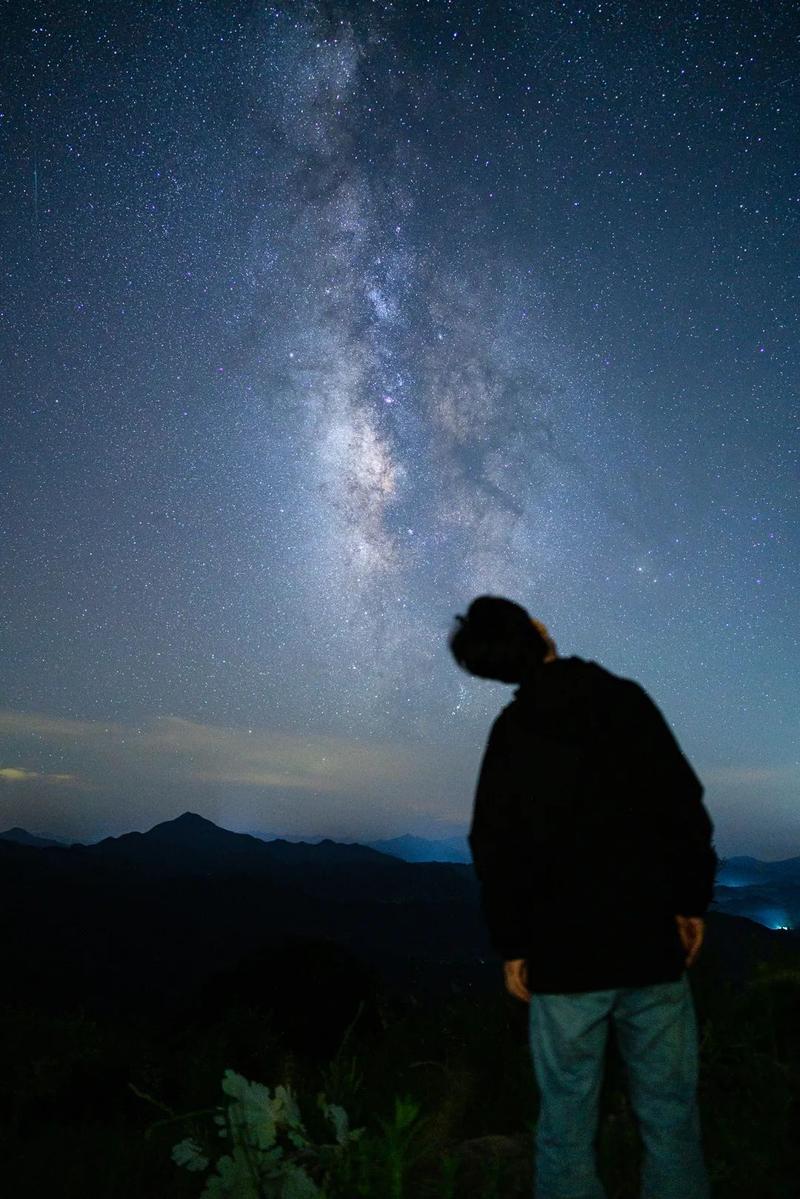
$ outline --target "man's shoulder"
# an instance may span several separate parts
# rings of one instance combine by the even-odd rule
[[[596,661],[572,656],[555,659],[542,665],[533,676],[517,689],[511,702],[505,705],[496,718],[495,724],[501,732],[504,725],[520,720],[571,713],[602,710],[623,713],[633,713],[652,702],[644,688],[637,681],[615,673]]]
[[[593,659],[585,659],[578,657],[571,657],[562,661],[576,663],[578,669],[583,668],[597,677],[615,684],[630,685],[640,687],[639,683],[635,680],[619,673]]]
[[[649,698],[647,691],[637,680],[615,672],[593,660],[586,660],[575,658],[566,660],[575,662],[585,669],[585,673],[599,690],[606,690],[633,700],[641,699],[643,697]]]
[[[597,661],[573,655],[566,657],[558,657],[540,666],[531,678],[518,688],[511,703],[503,711],[512,706],[517,699],[522,700],[542,693],[555,691],[592,693],[596,690],[610,689],[634,691],[643,691],[641,685],[634,680],[615,673]]]

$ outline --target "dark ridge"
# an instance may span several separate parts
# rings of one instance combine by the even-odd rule
[[[33,847],[45,847],[63,845],[64,842],[51,838],[37,836],[20,827],[14,827],[0,834],[0,840],[5,840]]]

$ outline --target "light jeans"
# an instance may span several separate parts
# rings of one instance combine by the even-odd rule
[[[595,1146],[609,1019],[613,1020],[619,1051],[627,1074],[629,1095],[643,1145],[641,1199],[708,1199],[710,1193],[703,1155],[697,1098],[699,1054],[695,1010],[687,973],[678,980],[643,987],[567,994],[533,994],[530,1000],[529,1044],[541,1102],[535,1136],[535,1199],[608,1199],[596,1169]]]

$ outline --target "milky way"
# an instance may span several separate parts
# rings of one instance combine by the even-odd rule
[[[198,6],[176,3],[16,8],[8,20],[9,72],[0,127],[7,170],[4,215],[3,595],[0,820],[46,833],[87,836],[150,824],[190,806],[235,828],[358,835],[465,827],[486,729],[509,690],[461,675],[445,650],[452,618],[479,592],[511,595],[548,623],[559,646],[642,682],[662,707],[704,781],[720,850],[778,857],[799,851],[796,591],[798,582],[796,177],[797,63],[787,5],[639,6],[400,4]]]

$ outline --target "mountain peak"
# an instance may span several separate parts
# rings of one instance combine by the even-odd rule
[[[160,822],[143,833],[133,832],[105,839],[92,848],[95,852],[115,855],[147,868],[174,873],[197,872],[206,873],[221,868],[227,869],[232,865],[257,865],[262,868],[267,862],[267,847],[255,838],[230,831],[190,810],[175,818]]]
[[[162,822],[162,824],[169,824],[173,826],[186,827],[201,827],[210,825],[216,828],[220,827],[208,819],[196,813],[187,810],[179,816],[169,821]]]
[[[172,819],[160,822],[152,827],[144,836],[150,839],[161,839],[174,840],[183,843],[215,842],[221,839],[230,839],[239,836],[198,814],[187,810],[179,816]]]

